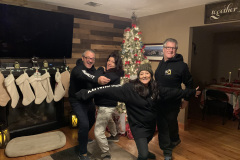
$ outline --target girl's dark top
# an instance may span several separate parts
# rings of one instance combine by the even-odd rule
[[[127,110],[128,119],[131,131],[135,139],[139,138],[143,138],[147,137],[152,136],[155,130],[156,126],[156,122],[155,115],[153,112],[152,107],[154,104],[153,100],[149,97],[145,98],[141,97],[134,89],[134,87],[132,83],[127,83],[122,86],[120,85],[114,85],[95,88],[91,90],[82,90],[76,93],[77,98],[82,100],[86,100],[95,96],[95,95],[99,96],[99,95],[107,97],[110,99],[122,102],[124,102],[126,106]],[[159,92],[160,96],[161,99],[170,100],[172,101],[176,98],[183,97],[187,97],[196,93],[195,89],[180,90],[182,89],[159,88]]]
[[[110,79],[110,82],[106,85],[111,85],[120,84],[120,78],[124,75],[124,71],[117,71],[117,70],[113,68],[114,69],[109,69],[109,70],[105,72],[103,67],[99,67],[95,74],[95,78],[98,78],[100,76],[104,76]],[[113,99],[108,99],[108,97],[99,95],[97,96],[95,96],[94,99],[96,105],[99,106],[112,107],[116,107],[118,101],[112,100]]]

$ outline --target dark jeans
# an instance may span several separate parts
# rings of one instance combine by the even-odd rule
[[[171,156],[172,154],[171,142],[173,141],[177,141],[179,138],[178,128],[178,124],[177,117],[180,110],[180,106],[179,105],[177,106],[160,106],[160,108],[157,113],[157,125],[159,133],[158,135],[159,141],[159,145],[162,150],[163,150],[164,156]]]
[[[137,160],[147,160],[148,158],[149,151],[148,150],[148,143],[151,141],[152,137],[147,137],[149,138],[142,138],[134,139],[138,150],[138,156]]]
[[[77,116],[79,121],[79,129],[78,133],[79,149],[80,147],[79,153],[81,154],[85,154],[87,153],[88,135],[89,130],[91,129],[95,122],[95,107],[94,103],[85,104],[80,102],[78,103],[71,103],[71,106],[74,112]]]

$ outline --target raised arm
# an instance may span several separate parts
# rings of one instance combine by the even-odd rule
[[[109,86],[105,86],[94,88],[90,90],[83,89],[78,92],[75,94],[78,100],[87,100],[92,98],[96,95],[100,96],[104,96],[109,99],[118,101],[122,102],[126,102],[127,100],[127,98],[124,89],[126,87],[119,85],[107,85]]]

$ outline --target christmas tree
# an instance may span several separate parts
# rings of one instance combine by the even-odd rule
[[[121,78],[121,80],[120,84],[122,85],[127,82],[130,80],[128,79],[133,79],[137,78],[137,72],[139,65],[143,62],[141,61],[146,61],[148,62],[147,58],[142,54],[146,51],[144,49],[145,47],[142,42],[142,33],[139,28],[136,24],[137,19],[135,15],[135,13],[134,12],[132,18],[131,16],[132,22],[132,28],[125,28],[123,36],[123,40],[120,53],[123,61],[123,65],[124,71],[125,76]],[[126,107],[124,103],[119,102],[117,107],[116,108],[119,114],[125,114],[125,118],[124,121],[126,126],[125,127],[125,131],[129,139],[133,139],[133,138],[127,119]]]
[[[136,17],[134,12],[132,18],[131,16],[132,22],[132,28],[126,28],[124,31],[123,38],[123,42],[122,42],[120,54],[121,54],[123,61],[123,66],[125,75],[121,80],[121,84],[123,84],[129,81],[129,79],[133,79],[137,78],[137,72],[138,68],[142,61],[148,61],[146,57],[143,54],[145,50],[144,49],[145,47],[142,42],[142,33],[139,28],[136,24]],[[120,113],[126,113],[126,108],[124,103],[119,103],[117,107],[117,111]]]

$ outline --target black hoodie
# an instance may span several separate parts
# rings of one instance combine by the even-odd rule
[[[82,89],[90,89],[97,86],[97,80],[94,75],[94,74],[96,70],[94,66],[93,65],[90,69],[86,68],[84,64],[83,63],[82,59],[78,59],[76,63],[76,65],[71,72],[70,80],[69,93],[69,102],[78,102],[78,101],[75,96],[75,93],[81,90]]]
[[[185,84],[186,88],[192,88],[193,86],[193,82],[192,77],[189,71],[187,64],[183,62],[183,57],[181,54],[177,54],[172,58],[170,59],[165,62],[164,59],[160,62],[155,72],[155,79],[157,82],[159,86],[174,88],[181,88],[181,83]]]
[[[95,78],[98,78],[100,76],[104,76],[110,79],[110,82],[106,85],[111,85],[120,84],[120,79],[123,75],[124,77],[124,71],[116,71],[116,69],[115,68],[111,69],[110,69],[105,72],[103,67],[99,67],[95,74]],[[108,97],[100,96],[95,96],[94,99],[96,105],[99,106],[112,107],[116,107],[117,105],[117,101],[109,99],[106,98]]]

